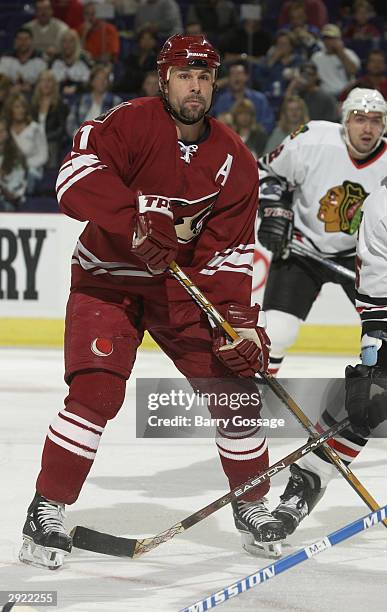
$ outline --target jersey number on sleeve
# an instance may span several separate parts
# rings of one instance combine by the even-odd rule
[[[80,129],[81,136],[80,140],[79,149],[87,149],[89,135],[94,126],[89,124],[82,127]]]

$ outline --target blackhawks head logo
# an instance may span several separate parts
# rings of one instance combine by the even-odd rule
[[[359,226],[361,218],[361,208],[364,200],[368,194],[360,184],[348,181],[344,181],[342,185],[338,185],[330,188],[323,197],[319,200],[320,206],[317,217],[324,223],[326,232],[343,232],[351,235],[355,233]]]

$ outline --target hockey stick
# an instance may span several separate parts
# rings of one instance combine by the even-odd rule
[[[330,259],[324,257],[318,253],[310,249],[297,241],[293,240],[290,244],[290,251],[297,255],[304,256],[308,257],[317,261],[334,272],[338,273],[345,277],[354,281],[356,276],[354,272],[339,264],[335,262]]]
[[[185,289],[200,308],[213,322],[217,326],[223,329],[227,336],[233,341],[240,339],[237,333],[234,329],[224,318],[178,265],[175,261],[170,264],[170,272],[174,277]],[[319,435],[319,432],[295,401],[272,375],[265,373],[259,373],[262,379],[266,382],[268,386],[281,401],[294,415],[307,432],[314,438]],[[375,511],[379,509],[379,505],[357,478],[347,465],[346,466],[339,456],[332,448],[325,444],[322,448],[325,454],[361,498],[371,510]],[[387,528],[387,518],[383,523]]]
[[[262,472],[259,476],[255,476],[199,510],[168,529],[153,537],[141,539],[131,539],[115,536],[79,526],[74,527],[71,533],[73,540],[73,546],[82,549],[109,555],[135,558],[153,549],[196,524],[255,487],[268,480],[305,455],[320,446],[330,438],[336,435],[350,424],[348,419],[344,419],[316,438],[308,442]]]
[[[238,580],[230,585],[183,609],[179,612],[203,612],[214,608],[226,601],[239,595],[244,592],[264,583],[293,567],[338,544],[364,531],[385,520],[387,515],[387,504],[375,512],[371,513],[344,526],[332,533],[306,547],[288,555],[256,572]]]

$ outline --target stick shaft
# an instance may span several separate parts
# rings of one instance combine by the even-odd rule
[[[265,470],[258,476],[253,477],[203,508],[184,519],[179,523],[150,539],[139,540],[135,550],[135,556],[145,553],[189,528],[198,523],[218,510],[257,486],[270,479],[281,471],[313,450],[319,447],[330,438],[336,435],[350,424],[348,419],[344,419],[314,440],[308,442],[294,451]]]
[[[153,537],[135,540],[115,536],[80,526],[75,527],[72,531],[73,545],[78,548],[115,556],[137,557],[153,549],[193,526],[223,507],[265,481],[270,479],[287,467],[319,446],[325,441],[339,433],[348,426],[349,422],[347,418],[332,427],[314,440],[310,440],[294,451],[268,468],[259,475],[252,477],[245,482],[211,503],[192,514],[173,526]]]
[[[179,612],[204,612],[214,608],[228,600],[239,595],[244,592],[262,584],[293,567],[342,542],[365,530],[370,528],[386,519],[387,509],[386,505],[375,512],[367,515],[343,527],[308,546],[293,553],[250,575],[238,580],[222,589],[187,607]]]
[[[297,255],[304,256],[308,257],[320,263],[326,267],[339,274],[351,280],[355,281],[355,272],[346,268],[346,267],[335,262],[330,259],[326,258],[314,251],[308,248],[296,241],[293,241],[290,245],[291,252]]]
[[[239,337],[237,333],[191,280],[185,272],[180,268],[176,262],[170,263],[170,272],[179,283],[183,286],[193,299],[205,313],[217,326],[222,328],[231,340],[235,340]],[[344,463],[336,452],[325,443],[322,447],[323,451],[330,461],[343,476],[353,489],[361,498],[371,510],[375,511],[379,509],[379,505],[350,469]],[[259,375],[264,379],[271,390],[294,415],[307,432],[314,438],[320,434],[307,416],[293,399],[286,391],[278,381],[278,380],[269,374],[263,373]],[[383,523],[387,528],[387,519]]]

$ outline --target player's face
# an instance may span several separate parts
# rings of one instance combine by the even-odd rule
[[[193,123],[201,120],[210,107],[213,91],[214,76],[212,70],[208,69],[188,68],[172,68],[167,87],[167,92],[169,103],[178,116]]]
[[[354,112],[350,113],[347,124],[349,139],[354,148],[361,153],[365,154],[373,149],[379,139],[385,130],[382,113],[372,112],[366,113],[359,111]]]

